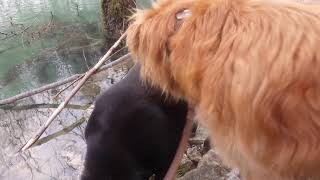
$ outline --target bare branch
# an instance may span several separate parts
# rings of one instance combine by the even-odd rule
[[[21,150],[24,151],[31,147],[40,137],[43,133],[45,131],[55,118],[63,109],[68,103],[71,99],[80,89],[83,85],[90,77],[93,74],[101,67],[111,54],[114,49],[119,45],[122,40],[126,35],[126,33],[124,33],[114,44],[107,52],[99,61],[94,67],[90,69],[80,81],[75,88],[71,91],[70,95],[66,98],[64,102],[60,104],[60,105],[52,114],[46,122],[39,130],[34,137],[29,140],[22,148]],[[108,64],[110,68],[111,67],[114,65],[114,62],[112,62]]]
[[[82,79],[82,77],[86,74],[82,74],[82,76],[81,76],[77,79],[75,80],[70,84],[66,87],[59,91],[57,94],[53,96],[53,99],[57,98],[59,95],[73,85],[81,79]],[[110,58],[121,51],[124,47],[121,48],[110,56]],[[88,69],[90,69],[87,63],[86,58],[83,50],[83,55]],[[102,68],[101,68],[97,71],[101,71],[101,70],[103,67],[102,65]],[[108,57],[108,61],[110,60]]]
[[[17,101],[34,95],[63,85],[73,81],[77,80],[78,78],[83,76],[83,74],[77,74],[57,82],[49,84],[33,90],[11,97],[7,99],[0,100],[0,105],[3,105],[13,103]],[[101,67],[97,72],[99,72],[107,69],[111,67],[121,63],[130,59],[131,59],[131,55],[130,54],[126,54],[118,59]]]
[[[58,104],[32,104],[28,105],[21,105],[17,106],[13,105],[8,105],[0,106],[0,109],[4,110],[19,111],[23,110],[38,109],[56,108],[60,105]],[[71,109],[83,110],[87,109],[90,105],[89,104],[85,105],[68,104],[66,107],[66,108]]]
[[[1,40],[5,40],[12,37],[25,33],[31,26],[27,27],[21,31],[17,33],[13,33],[13,34],[1,39]]]
[[[84,59],[86,65],[88,70],[90,69],[88,63],[87,64],[87,59],[83,48],[82,51],[82,52]]]
[[[70,132],[74,129],[79,126],[87,120],[85,119],[87,118],[83,117],[81,118],[69,126],[55,133],[49,135],[40,139],[31,146],[32,147],[39,146],[48,142],[51,140],[60,136],[62,136]]]
[[[84,74],[83,74],[80,76],[72,82],[67,86],[61,90],[55,95],[54,94],[53,99],[56,99],[59,95],[70,87],[72,86],[82,78],[84,77]]]
[[[52,89],[65,84],[74,80],[81,76],[81,74],[77,74],[70,77],[60,81],[43,86],[37,89],[36,89],[23,93],[20,94],[7,99],[1,100],[0,101],[0,105],[2,105],[12,103],[18,100],[34,95],[50,89]]]

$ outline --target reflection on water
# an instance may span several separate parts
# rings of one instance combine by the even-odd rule
[[[70,75],[76,73],[84,72],[90,66],[101,56],[104,51],[104,42],[100,23],[99,4],[99,0],[0,0],[0,95],[0,99],[17,94],[22,91],[28,90]]]

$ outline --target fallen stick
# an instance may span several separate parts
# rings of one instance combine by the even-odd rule
[[[84,74],[83,74],[80,76],[68,85],[61,90],[55,95],[54,94],[53,99],[56,99],[59,95],[70,87],[73,86],[73,85],[84,77]]]
[[[53,83],[49,84],[33,90],[23,93],[17,95],[6,99],[0,100],[0,105],[3,105],[13,103],[17,101],[31,96],[45,91],[65,84],[76,79],[81,76],[81,74],[77,74],[63,80]]]
[[[77,74],[67,78],[60,81],[55,82],[41,87],[27,92],[22,93],[12,97],[6,99],[0,100],[0,105],[3,105],[13,103],[17,101],[43,92],[63,85],[73,81],[77,80],[78,78],[83,76],[83,74]],[[112,66],[114,66],[130,59],[131,59],[131,57],[130,53],[127,54],[110,63],[101,67],[101,68],[94,73],[99,72],[107,69],[110,68],[110,64],[112,63]]]
[[[14,106],[16,105],[8,105],[0,106],[1,111],[2,110],[15,111],[19,111],[35,109],[49,109],[56,108],[60,105],[58,104],[47,104],[41,103],[43,104],[36,104],[20,105]],[[84,110],[86,109],[91,105],[87,104],[83,105],[73,104],[69,104],[64,108],[79,110]]]
[[[42,138],[41,138],[34,143],[30,148],[32,148],[38,146],[39,146],[48,142],[54,139],[67,134],[77,127],[84,123],[87,120],[85,119],[87,118],[83,117],[81,118],[75,122],[73,123],[69,126],[59,131]]]
[[[82,115],[82,117],[67,127],[66,127],[59,131],[42,138],[41,138],[34,143],[30,148],[36,147],[46,143],[60,136],[67,134],[77,127],[78,127],[86,121],[87,119],[86,117],[90,115],[94,108],[94,105],[90,105]]]
[[[126,33],[124,33],[114,44],[107,52],[99,61],[95,66],[85,73],[85,75],[80,81],[75,88],[71,91],[70,95],[66,98],[64,102],[62,102],[59,106],[52,114],[46,122],[39,130],[34,137],[29,140],[20,150],[20,151],[24,151],[30,148],[40,137],[52,122],[68,103],[71,99],[80,89],[83,85],[89,78],[89,77],[97,71],[103,64],[111,54],[114,49],[119,45],[121,41],[126,35]],[[113,66],[113,62],[112,62],[108,64],[111,68]]]

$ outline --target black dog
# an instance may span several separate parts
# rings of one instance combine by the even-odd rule
[[[96,101],[95,108],[88,122],[85,133],[87,145],[87,151],[84,170],[81,179],[84,180],[147,180],[150,176],[155,175],[156,179],[162,179],[169,167],[177,149],[185,123],[187,114],[187,104],[184,102],[178,102],[164,95],[157,89],[149,87],[140,81],[139,73],[140,69],[140,65],[135,65],[124,79],[114,85],[100,96]]]

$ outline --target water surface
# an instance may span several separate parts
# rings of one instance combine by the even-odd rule
[[[99,0],[0,0],[0,99],[14,95],[20,92],[28,90],[71,75],[77,73],[83,72],[93,65],[102,54],[105,51],[103,33],[100,21],[99,4]]]

